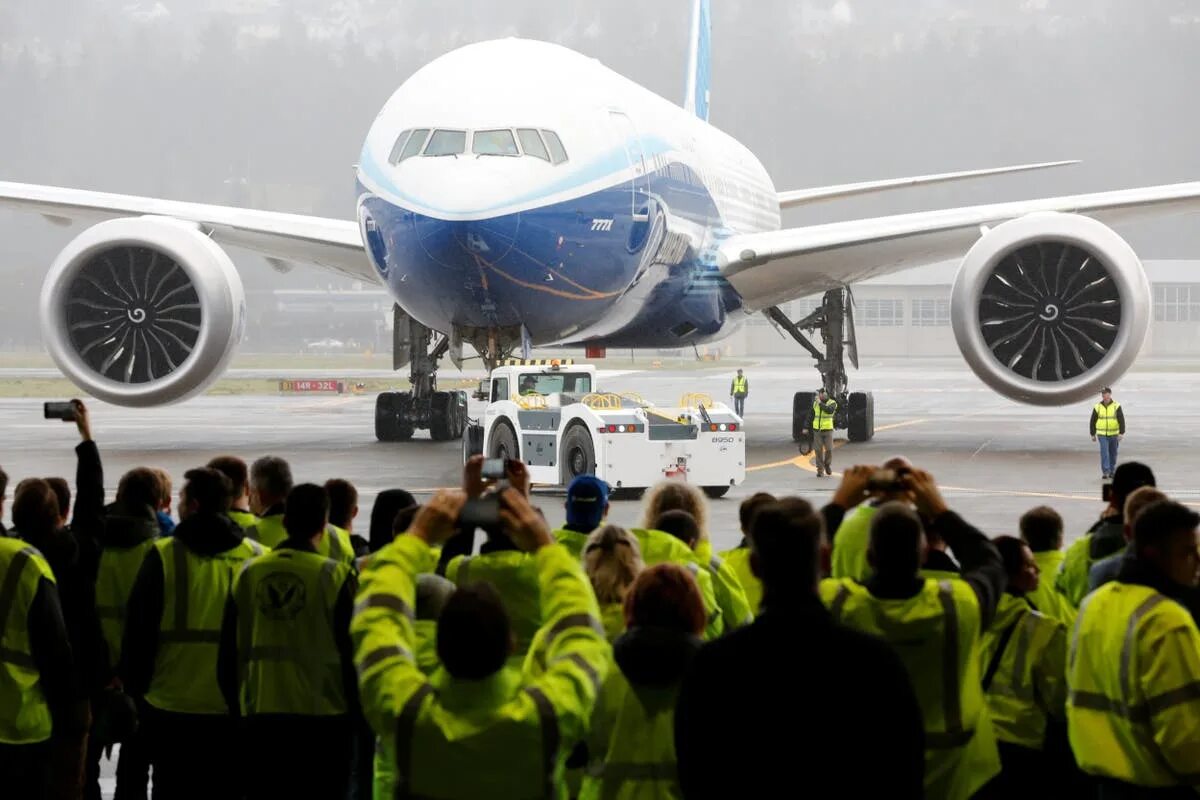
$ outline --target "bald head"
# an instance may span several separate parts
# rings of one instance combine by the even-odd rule
[[[905,503],[893,501],[881,505],[871,521],[868,561],[877,574],[893,576],[915,576],[924,562],[928,547],[922,522],[915,510]]]

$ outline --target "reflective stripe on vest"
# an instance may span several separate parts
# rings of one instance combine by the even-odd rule
[[[834,405],[834,413],[826,413],[823,409],[819,400],[813,402],[813,421],[812,428],[817,431],[830,430],[834,430],[834,415],[836,412],[836,402],[831,400],[826,403]]]
[[[1096,428],[1096,434],[1099,435],[1111,436],[1119,434],[1119,422],[1116,415],[1120,407],[1119,403],[1114,401],[1106,407],[1102,402],[1095,405],[1095,411],[1097,415]]]
[[[674,781],[678,779],[678,770],[676,762],[651,763],[594,761],[587,767],[586,774],[591,777],[604,780],[608,783],[615,784],[630,781]]]
[[[35,667],[28,628],[28,613],[43,578],[54,583],[53,572],[36,549],[19,540],[0,538],[0,558],[7,555],[8,564],[0,581],[0,710],[0,743],[15,745],[43,742],[50,738],[52,725],[49,709],[42,691],[40,674]]]
[[[342,675],[342,666],[332,622],[339,592],[350,571],[349,566],[318,554],[285,549],[247,562],[239,573],[233,593],[238,614],[239,700],[243,714],[292,714],[308,716],[335,716],[347,711]]]

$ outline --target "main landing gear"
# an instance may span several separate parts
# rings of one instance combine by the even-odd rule
[[[872,394],[864,392],[849,392],[845,363],[847,356],[856,370],[859,363],[850,292],[845,287],[825,292],[820,307],[801,320],[793,322],[777,307],[766,308],[764,312],[771,321],[790,335],[814,357],[823,386],[838,406],[834,421],[835,429],[845,429],[851,442],[868,442],[874,435],[874,404]],[[793,440],[800,444],[803,452],[811,448],[811,434],[803,434],[807,419],[811,415],[816,392],[796,392],[793,401]],[[810,341],[804,332],[820,331],[824,352]]]
[[[380,442],[409,441],[417,429],[428,429],[433,441],[447,441],[461,438],[467,423],[467,397],[464,391],[438,391],[435,383],[439,359],[451,349],[451,338],[431,330],[410,317],[397,306],[394,310],[393,345],[394,368],[399,369],[409,363],[411,390],[404,392],[384,392],[377,397],[375,415],[375,435]]]

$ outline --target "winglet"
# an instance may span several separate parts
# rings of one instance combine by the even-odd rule
[[[791,208],[814,202],[876,192],[958,181],[967,179],[1011,173],[1031,171],[1078,164],[1079,160],[1064,160],[984,169],[954,172],[912,177],[853,183],[799,190],[780,192],[777,199],[781,208]]]
[[[709,109],[711,66],[711,25],[710,0],[694,0],[693,11],[690,30],[690,40],[684,108],[706,122],[709,117]]]

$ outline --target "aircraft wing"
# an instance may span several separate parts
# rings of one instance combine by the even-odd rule
[[[912,177],[878,180],[779,192],[777,198],[781,209],[792,208],[816,202],[890,190],[945,183],[1003,174],[1033,171],[1077,164],[1079,160],[1067,160],[944,173]]]
[[[716,257],[721,271],[743,298],[747,310],[753,311],[812,294],[917,266],[962,257],[987,227],[1035,212],[1071,212],[1084,214],[1111,225],[1174,213],[1200,211],[1200,181],[1107,192],[895,215],[732,236],[720,244]]]
[[[99,221],[110,218],[147,215],[168,217],[200,224],[216,242],[253,251],[265,256],[277,268],[288,262],[313,264],[357,279],[378,283],[378,278],[366,258],[358,223],[352,221],[133,196],[21,183],[0,182],[0,206],[37,213],[58,224],[80,221]]]

